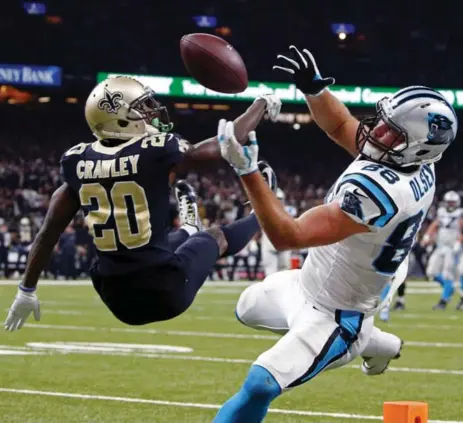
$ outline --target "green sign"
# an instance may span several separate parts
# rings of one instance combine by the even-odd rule
[[[99,72],[96,80],[100,82],[108,77],[115,76],[129,76],[136,77],[144,84],[151,87],[158,95],[166,96],[218,100],[222,99],[227,100],[253,101],[258,95],[266,93],[273,93],[285,102],[304,103],[304,96],[293,84],[283,83],[250,81],[248,87],[244,92],[236,94],[224,94],[206,88],[191,78],[123,74]],[[346,105],[353,106],[370,106],[375,105],[377,101],[396,92],[400,88],[388,87],[378,87],[344,86],[337,85],[330,87],[330,92]],[[442,89],[438,91],[456,108],[463,108],[463,90]]]

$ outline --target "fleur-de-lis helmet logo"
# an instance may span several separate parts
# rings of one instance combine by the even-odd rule
[[[98,107],[102,110],[106,110],[108,113],[112,113],[116,114],[122,105],[120,101],[123,97],[121,92],[115,92],[111,93],[110,91],[105,88],[104,93],[104,98],[100,99],[98,103]]]

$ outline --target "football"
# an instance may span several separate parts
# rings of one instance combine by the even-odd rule
[[[202,33],[196,33],[183,36],[180,42],[181,55],[185,66],[189,73],[202,85],[212,90],[224,93],[239,93],[244,91],[248,85],[248,76],[246,67],[240,55],[228,42],[221,38],[213,35]]]

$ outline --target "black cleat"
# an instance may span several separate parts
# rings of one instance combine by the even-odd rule
[[[181,221],[183,225],[189,225],[195,227],[199,232],[202,228],[202,227],[196,202],[196,195],[194,190],[192,186],[188,184],[185,180],[178,180],[175,185],[175,194],[178,205],[179,211],[179,216]]]
[[[446,301],[441,299],[438,304],[437,304],[433,306],[433,310],[445,310],[447,306],[447,302]]]
[[[463,310],[463,297],[461,297],[459,302],[456,307],[456,310],[460,311]]]
[[[394,311],[404,311],[405,309],[405,304],[402,302],[398,301],[397,300],[392,309]]]

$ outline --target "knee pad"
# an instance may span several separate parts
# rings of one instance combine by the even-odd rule
[[[237,303],[235,311],[235,315],[239,322],[247,326],[252,326],[252,314],[249,313],[253,308],[256,302],[255,295],[254,297],[253,292],[254,285],[244,290],[241,294]]]
[[[268,370],[263,367],[257,365],[253,365],[250,370],[242,388],[251,399],[259,399],[271,401],[278,396],[279,396],[282,390],[278,383]]]

